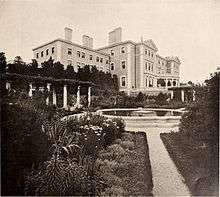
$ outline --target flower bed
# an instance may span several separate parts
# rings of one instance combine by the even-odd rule
[[[218,196],[218,170],[214,174],[210,172],[214,169],[218,169],[218,161],[211,155],[219,155],[208,147],[202,144],[197,141],[188,139],[184,136],[179,133],[162,133],[160,136],[170,156],[174,162],[177,168],[184,178],[187,185],[193,196]]]
[[[145,133],[137,132],[139,133],[124,133],[121,139],[114,141],[113,145],[108,146],[107,149],[101,151],[96,162],[96,170],[95,172],[97,177],[105,183],[105,188],[100,192],[101,196],[150,196],[153,187],[151,167],[149,157],[148,151],[148,147]]]

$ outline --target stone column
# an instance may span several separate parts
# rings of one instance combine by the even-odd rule
[[[77,95],[76,103],[76,107],[80,107],[80,86],[78,86]]]
[[[50,90],[50,88],[51,84],[49,83],[47,83],[47,88],[48,94],[49,94]],[[46,105],[49,105],[49,95],[47,96],[46,101]]]
[[[29,97],[32,97],[33,96],[32,89],[33,91],[33,86],[31,82],[29,85]]]
[[[192,95],[192,100],[195,101],[195,90],[193,90]]]
[[[184,90],[181,90],[181,101],[184,102]]]
[[[11,83],[10,82],[6,82],[6,88],[9,92],[11,89]]]
[[[53,102],[52,100],[53,104],[54,105],[56,106],[57,105],[57,101],[56,94],[55,87],[53,87]]]
[[[63,90],[63,108],[66,109],[67,109],[67,85],[64,85]]]
[[[171,101],[173,99],[174,95],[174,93],[172,89],[171,91]]]
[[[90,107],[91,103],[91,87],[88,87],[88,107]]]

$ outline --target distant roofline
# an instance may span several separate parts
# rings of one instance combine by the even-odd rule
[[[162,55],[156,54],[156,56],[157,56],[166,61],[168,60],[166,58],[161,56]]]
[[[80,45],[72,42],[72,41],[65,40],[65,39],[58,38],[56,39],[41,45],[32,49],[32,51],[34,51],[50,44],[56,42],[60,41],[68,44],[72,44],[71,45],[79,47],[93,52],[99,53],[101,54],[109,57],[109,54],[103,53],[105,52],[100,52],[94,49],[89,48],[85,46]]]
[[[106,46],[102,47],[101,47],[97,49],[94,50],[98,51],[104,49],[113,47],[124,44],[130,43],[134,45],[136,45],[136,43],[130,40],[126,40],[128,41],[123,41]]]

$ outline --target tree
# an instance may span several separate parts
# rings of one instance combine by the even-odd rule
[[[156,98],[155,100],[157,104],[162,105],[168,104],[167,103],[168,95],[166,94],[164,94],[160,92]]]

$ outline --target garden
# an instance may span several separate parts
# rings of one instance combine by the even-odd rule
[[[1,160],[2,180],[1,195],[25,195],[30,196],[34,195],[47,196],[119,196],[137,195],[146,196],[151,195],[153,186],[151,169],[148,151],[148,147],[145,133],[140,133],[126,132],[123,120],[119,119],[114,119],[110,120],[98,115],[95,115],[89,112],[84,117],[62,120],[67,113],[52,105],[45,105],[46,93],[39,91],[31,98],[27,95],[26,85],[19,84],[19,88],[14,91],[9,91],[5,89],[5,84],[2,83],[1,89],[4,94],[1,98],[1,132]],[[7,63],[1,55],[1,64]],[[22,69],[22,67],[16,67],[16,69]],[[99,91],[105,91],[104,88]]]
[[[182,176],[183,176],[188,187],[193,195],[198,196],[218,196],[219,188],[219,77],[220,73],[218,72],[212,74],[210,79],[205,81],[205,86],[197,87],[196,96],[196,101],[187,107],[188,112],[183,115],[180,126],[179,132],[163,133],[161,134],[161,138],[170,155]]]

